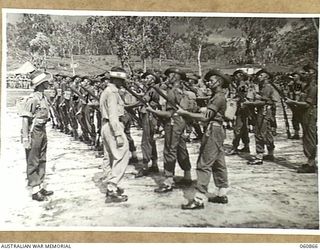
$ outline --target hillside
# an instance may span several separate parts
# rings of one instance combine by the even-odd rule
[[[74,63],[80,65],[75,69],[75,73],[81,75],[96,75],[108,70],[112,67],[120,64],[120,63],[116,56],[112,55],[90,56],[86,55],[74,55]],[[198,73],[198,68],[196,60],[188,62],[182,63],[175,60],[163,60],[160,66],[159,60],[154,60],[152,64],[150,59],[147,62],[147,68],[164,70],[170,67],[177,67],[189,72]],[[73,75],[72,69],[70,66],[71,58],[52,57],[47,59],[48,61],[47,66],[49,71],[54,74],[59,73],[69,75]],[[226,73],[231,75],[236,68],[242,67],[245,65],[232,65],[217,61],[211,60],[206,62],[202,62],[202,72],[203,74],[211,68],[217,68],[222,70]],[[28,59],[27,55],[19,60],[12,57],[8,57],[7,66],[8,71],[16,69]],[[281,66],[273,64],[269,64],[264,67],[273,72],[280,72],[293,70],[292,66]],[[133,69],[142,68],[142,63],[140,57],[134,57],[130,62]]]

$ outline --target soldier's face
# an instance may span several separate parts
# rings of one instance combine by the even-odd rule
[[[197,84],[198,83],[194,80],[192,79],[188,79],[190,80],[188,81],[191,87],[192,86],[196,86]]]
[[[293,77],[294,82],[295,81],[299,81],[300,80],[300,76],[298,74],[294,74]]]
[[[207,87],[211,89],[212,92],[215,92],[218,87],[221,86],[222,82],[222,78],[218,76],[214,75],[213,76],[212,75],[207,83]]]
[[[149,76],[146,76],[146,83],[148,86],[154,83],[155,81],[155,77],[151,75],[147,75]]]
[[[262,82],[267,79],[269,78],[268,74],[264,73],[260,73],[262,74],[259,74],[258,79],[261,83]]]
[[[235,75],[235,79],[238,80],[242,80],[244,76],[243,75],[242,73],[239,73]]]
[[[174,73],[170,73],[169,78],[169,82],[176,82],[181,80],[181,78],[180,74]]]

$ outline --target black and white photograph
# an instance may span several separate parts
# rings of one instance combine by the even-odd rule
[[[0,230],[71,230],[207,232],[226,232],[319,233],[319,198],[317,113],[318,91],[319,15],[264,14],[86,11],[3,9],[1,117],[1,213]]]

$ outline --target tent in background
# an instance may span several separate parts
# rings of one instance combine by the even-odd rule
[[[26,62],[19,68],[15,70],[7,72],[9,73],[7,74],[25,74],[33,72],[35,69],[36,71],[36,67],[35,67],[28,61]]]

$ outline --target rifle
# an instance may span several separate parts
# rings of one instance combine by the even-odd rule
[[[71,91],[77,95],[80,99],[86,103],[87,103],[87,101],[82,95],[79,91],[72,86],[70,86]],[[99,107],[98,107],[94,105],[93,104],[93,108],[100,112],[100,111]],[[88,90],[86,89],[85,89],[86,91]],[[92,94],[94,95],[93,92]]]
[[[179,108],[177,104],[169,99],[157,86],[152,86],[159,95],[164,98],[167,102],[168,103],[176,110],[180,109]]]
[[[99,100],[99,97],[96,96],[92,91],[81,85],[79,86],[86,91],[89,95],[99,102],[100,98]]]
[[[80,99],[81,100],[85,102],[87,102],[80,92],[72,86],[70,86],[71,91],[79,97]]]
[[[292,138],[291,137],[290,129],[289,125],[288,118],[284,102],[282,98],[280,98],[282,107],[283,109],[283,113],[285,121],[286,129],[286,131],[288,139]]]
[[[283,99],[288,99],[285,95],[282,90],[278,89],[280,88],[274,84],[275,83],[270,82],[271,86],[279,93],[280,97],[281,105],[282,105],[283,113],[285,121],[286,131],[288,139],[291,137],[290,128],[287,114],[285,105]]]
[[[139,101],[145,105],[148,106],[148,103],[140,96],[128,87],[128,86],[125,85],[123,86],[126,90],[127,91]]]
[[[139,101],[143,104],[143,105],[148,106],[148,103],[140,96],[132,90],[126,85],[122,86],[132,95]],[[127,107],[125,107],[125,108],[130,116],[137,122],[140,127],[142,127],[142,124],[139,118],[137,117],[136,116],[134,112],[131,108]]]

